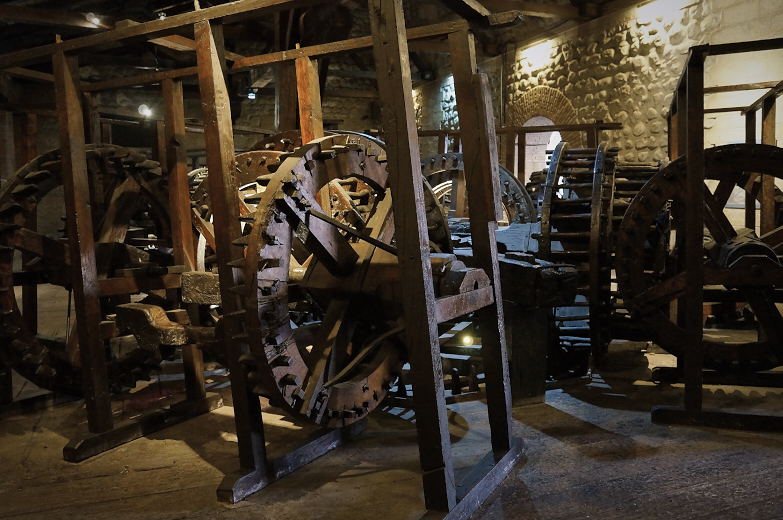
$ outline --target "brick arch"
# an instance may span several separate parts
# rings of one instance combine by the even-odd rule
[[[542,116],[552,121],[555,125],[566,124],[578,124],[577,111],[563,93],[556,89],[546,86],[537,86],[527,91],[513,103],[507,113],[510,117],[510,126],[521,126],[530,119],[537,116]],[[570,147],[583,147],[583,141],[582,132],[576,131],[561,132],[562,139],[570,143]]]

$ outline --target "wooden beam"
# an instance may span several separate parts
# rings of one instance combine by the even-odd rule
[[[93,23],[87,19],[86,14],[65,10],[61,10],[36,8],[5,5],[0,5],[0,20],[36,25],[79,27],[93,29],[106,29],[102,25]]]
[[[276,80],[274,89],[275,101],[275,129],[279,132],[297,129],[298,103],[296,69],[295,64],[290,62],[285,62],[277,65],[275,70]]]
[[[775,189],[775,177],[771,175],[763,175],[762,180],[761,209],[760,224],[760,231],[762,235],[770,232],[775,229],[776,212]],[[768,95],[762,100],[761,129],[761,140],[762,144],[776,146],[776,95]]]
[[[704,97],[703,90],[705,53],[697,48],[691,49],[684,76],[685,98],[683,103],[677,102],[684,119],[679,122],[685,129],[685,144],[681,151],[686,153],[687,178],[686,184],[685,266],[687,274],[686,285],[685,314],[686,346],[684,360],[685,391],[684,400],[685,409],[689,411],[702,411],[703,355],[703,288],[704,282],[703,259],[704,254],[703,241],[704,219]]]
[[[211,27],[209,21],[198,21],[195,25],[200,92],[205,129],[209,188],[213,214],[222,306],[226,314],[244,311],[244,307],[239,295],[231,291],[242,283],[241,274],[237,268],[230,267],[229,263],[244,258],[242,249],[233,245],[233,241],[242,237],[240,223],[236,217],[239,205],[238,190],[234,173],[236,167],[229,98]],[[239,337],[242,332],[238,321],[230,319],[225,322],[227,359],[229,368],[241,467],[246,470],[262,470],[267,466],[262,417],[258,397],[252,394],[239,358],[243,350]]]
[[[488,275],[494,291],[494,302],[476,312],[480,324],[486,380],[488,416],[491,428],[492,449],[496,453],[508,451],[511,446],[511,396],[497,245],[495,235],[499,220],[503,217],[496,136],[494,130],[495,125],[487,75],[477,72],[474,38],[471,32],[463,31],[449,35],[449,42],[452,48],[451,60],[460,126],[473,131],[463,136],[462,143],[474,262]]]
[[[551,4],[546,4],[523,0],[481,0],[481,3],[486,7],[492,10],[504,11],[513,10],[519,11],[524,16],[560,19],[569,20],[577,20],[594,18],[600,15],[599,6],[595,4],[587,3],[583,13],[581,13],[578,7],[566,6]]]
[[[783,38],[770,39],[732,43],[700,46],[707,48],[709,56],[716,56],[726,54],[732,54],[748,52],[754,52],[779,49],[783,48]]]
[[[352,39],[271,53],[250,57],[236,61],[232,66],[232,72],[236,72],[283,61],[290,61],[303,57],[329,56],[337,54],[372,48],[373,42],[371,35]],[[507,11],[476,21],[458,20],[408,29],[405,35],[409,41],[420,39],[425,39],[462,30],[490,26],[501,26],[514,23],[518,20],[518,13],[514,11]],[[0,55],[0,67],[3,59]]]
[[[752,230],[756,230],[756,199],[746,191],[745,194],[745,227]],[[749,144],[756,144],[756,111],[745,113],[745,142]]]
[[[783,93],[783,81],[781,81],[772,88],[757,100],[746,108],[742,115],[748,112],[754,112],[759,110],[764,106],[768,99],[772,98],[773,100],[779,96]]]
[[[227,23],[244,18],[269,14],[282,10],[293,9],[327,1],[328,0],[240,0],[216,6],[135,25],[119,28],[113,30],[11,53],[0,56],[0,68],[4,68],[45,61],[56,52],[68,52],[81,51],[103,45],[134,38],[150,38],[168,36],[176,32],[183,27],[190,26],[200,21],[221,20]]]
[[[449,512],[456,506],[456,491],[444,391],[444,386],[436,317],[436,310],[424,201],[419,149],[412,96],[409,58],[401,0],[369,0],[370,21],[377,69],[386,72],[384,80],[378,82],[387,147],[389,182],[395,203],[394,220],[403,298],[403,305],[412,382],[416,400],[415,407],[420,459],[426,508]]]
[[[82,86],[82,90],[86,92],[92,92],[116,89],[133,86],[148,84],[156,84],[168,79],[176,79],[198,75],[198,71],[197,67],[189,67],[187,68],[141,74],[98,82],[86,83]]]
[[[715,108],[705,109],[704,112],[705,114],[714,113],[743,112],[745,112],[748,108],[743,106],[741,107],[729,107]]]
[[[463,18],[470,20],[485,17],[492,13],[483,5],[475,0],[441,0],[441,3]]]
[[[20,67],[13,67],[3,71],[3,73],[13,77],[32,80],[47,83],[54,83],[54,75]]]
[[[721,86],[705,87],[704,92],[706,94],[710,94],[726,92],[733,92],[758,89],[766,89],[775,87],[779,82],[759,82],[757,83],[752,83],[733,85]]]
[[[173,35],[162,38],[158,38],[150,40],[150,43],[180,51],[195,51],[196,47],[196,42],[193,40],[180,35]],[[226,50],[225,55],[226,59],[233,61],[245,58],[242,55]]]
[[[307,143],[324,136],[323,122],[318,74],[309,57],[302,57],[295,61],[300,124],[302,136],[302,143]]]
[[[66,222],[73,277],[73,289],[84,386],[84,392],[90,433],[101,433],[113,428],[104,345],[97,331],[102,320],[90,204],[90,192],[86,159],[84,130],[81,107],[81,94],[78,87],[79,76],[77,62],[61,52],[56,52],[53,57],[59,133],[66,212]]]
[[[191,212],[188,176],[187,151],[185,147],[185,120],[183,90],[181,81],[175,81],[171,79],[165,79],[162,83],[162,89],[164,104],[165,162],[168,172],[169,186],[168,184],[172,235],[174,246],[174,265],[184,265],[187,270],[193,270],[196,266],[192,227],[190,218]]]

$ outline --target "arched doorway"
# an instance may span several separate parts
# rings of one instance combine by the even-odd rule
[[[574,124],[578,123],[577,111],[563,93],[553,87],[539,86],[531,89],[515,100],[508,110],[507,122],[508,126],[538,126]],[[541,163],[540,155],[545,155],[546,147],[552,137],[552,133],[544,134],[527,134],[526,139],[528,146],[536,142],[534,151],[526,148],[526,152],[530,152],[539,156],[536,162],[529,162],[526,155],[524,177],[526,182],[532,172],[542,169],[545,165],[546,158],[540,167],[535,166]],[[572,147],[583,147],[583,132],[571,131],[563,132],[554,145],[562,139],[568,141]],[[523,177],[522,172],[518,172],[519,179]],[[537,147],[541,147],[543,151],[539,152]],[[544,143],[538,142],[546,138]],[[553,145],[547,149],[553,149]]]
[[[525,149],[524,180],[521,171],[518,176],[525,184],[529,181],[531,173],[546,168],[549,157],[547,150],[553,150],[556,145],[561,141],[561,133],[557,131],[534,133],[525,134]],[[539,126],[550,126],[554,124],[551,120],[543,116],[535,116],[524,123],[522,127]]]

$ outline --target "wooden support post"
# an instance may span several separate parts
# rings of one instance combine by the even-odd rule
[[[701,51],[692,49],[688,62],[685,81],[687,96],[686,102],[678,105],[685,113],[685,119],[682,126],[687,130],[685,147],[687,179],[686,201],[685,258],[687,272],[685,314],[686,341],[684,374],[685,378],[685,409],[689,412],[698,412],[702,410],[703,362],[703,300],[704,278],[703,266],[704,194],[704,93],[704,66],[705,54]]]
[[[188,270],[192,270],[196,267],[194,241],[190,214],[191,210],[188,178],[187,151],[185,147],[185,120],[182,81],[166,79],[161,83],[164,103],[164,129],[158,128],[158,133],[163,135],[163,154],[161,158],[168,173],[169,185],[169,205],[171,218],[172,238],[174,246],[174,261],[176,265],[183,265]],[[187,399],[193,400],[206,398],[203,357],[202,351],[191,344],[182,346],[182,354],[185,376]]]
[[[416,423],[426,508],[448,512],[455,507],[457,500],[444,391],[444,386],[435,310],[435,298],[429,254],[429,241],[424,210],[424,199],[417,131],[413,105],[409,58],[401,0],[368,0],[376,69],[384,72],[384,81],[378,81],[387,149],[389,180],[395,205],[394,218],[402,288],[407,341],[415,401]]]
[[[101,317],[90,201],[90,192],[86,160],[84,126],[79,89],[78,63],[72,58],[59,51],[53,57],[57,111],[67,222],[68,240],[73,278],[73,291],[76,310],[77,330],[84,383],[84,392],[90,432],[98,433],[110,430],[113,424],[106,366],[106,352],[100,335],[95,332],[99,330]]]
[[[677,103],[677,123],[676,128],[677,132],[675,137],[677,145],[676,148],[676,155],[669,157],[672,161],[686,152],[688,131],[687,104],[686,87],[685,82],[682,82],[676,93]]]
[[[20,168],[38,155],[37,148],[37,116],[33,114],[15,114],[15,135],[19,144],[17,148],[18,154],[16,162]],[[34,334],[38,332],[38,306],[37,283],[22,286],[22,314],[29,330]],[[25,228],[35,232],[37,228],[37,208],[28,215],[25,221]],[[22,252],[22,266],[37,258],[34,254],[27,252]]]
[[[101,136],[101,130],[100,115],[98,111],[97,100],[91,93],[84,92],[86,93],[82,93],[83,103],[83,113],[85,129],[85,141],[88,143],[99,143]]]
[[[275,98],[275,127],[277,132],[282,132],[296,129],[298,117],[297,88],[296,68],[293,62],[288,61],[277,64],[276,69]]]
[[[768,233],[775,229],[776,211],[774,176],[767,175],[762,177],[761,215],[760,220],[760,231],[761,235]],[[776,96],[772,95],[764,99],[762,107],[761,142],[764,144],[775,146],[776,142],[775,128],[776,122]]]
[[[112,125],[109,123],[101,123],[101,142],[105,144],[112,144],[113,142],[112,129]]]
[[[516,170],[517,174],[517,178],[524,184],[527,180],[525,168],[526,166],[526,133],[521,132],[518,134],[517,151],[517,166]]]
[[[494,303],[477,311],[482,335],[482,352],[484,359],[487,402],[493,452],[503,452],[509,450],[511,441],[511,399],[502,298],[495,232],[497,228],[497,221],[503,217],[503,212],[500,194],[499,168],[494,121],[487,76],[476,72],[475,46],[473,34],[465,30],[449,34],[449,42],[456,98],[463,139],[463,156],[470,214],[471,231],[475,266],[484,270],[494,288]]]
[[[745,227],[752,230],[756,230],[756,199],[748,192],[746,192],[745,209]],[[745,139],[748,144],[756,144],[756,111],[750,111],[745,114]]]
[[[512,132],[506,133],[505,148],[505,166],[511,173],[516,175],[517,157],[517,138],[518,134]]]
[[[295,63],[299,109],[300,126],[302,134],[302,143],[306,143],[324,136],[320,89],[317,71],[308,57],[297,58]]]
[[[447,133],[439,133],[438,138],[437,153],[439,154],[443,154],[447,153]]]
[[[215,42],[209,22],[199,21],[194,26],[200,92],[204,123],[207,163],[210,173],[208,178],[213,214],[219,270],[219,279],[223,311],[227,315],[244,309],[240,296],[230,290],[242,283],[240,270],[229,266],[230,262],[241,259],[243,254],[242,249],[233,245],[232,241],[241,237],[240,223],[236,217],[238,202],[238,191],[234,174],[235,164],[233,135],[229,99]],[[237,320],[228,319],[225,324],[226,346],[237,432],[240,464],[244,470],[253,471],[265,468],[266,458],[262,417],[259,401],[248,386],[244,370],[239,360],[242,350],[238,337],[241,333]]]
[[[598,144],[598,132],[597,128],[591,128],[587,130],[587,148],[597,148]]]
[[[152,155],[151,159],[160,163],[161,168],[163,173],[168,173],[166,131],[164,121],[157,120],[149,122],[151,123],[152,136],[151,145]],[[167,110],[166,106],[163,111]]]

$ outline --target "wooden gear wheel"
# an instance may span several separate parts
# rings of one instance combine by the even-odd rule
[[[769,369],[783,364],[783,319],[777,307],[774,287],[783,284],[783,272],[778,255],[783,249],[783,225],[758,238],[754,231],[732,225],[726,214],[726,206],[737,188],[754,198],[757,175],[783,179],[783,149],[766,145],[734,144],[705,150],[705,181],[714,181],[705,185],[705,227],[704,302],[747,302],[743,331],[704,331],[704,367],[724,372],[749,372]],[[672,205],[672,234],[683,233],[687,208],[683,205],[686,188],[686,157],[682,156],[668,165],[639,192],[622,222],[617,245],[617,269],[621,295],[632,313],[642,320],[656,342],[673,355],[683,356],[686,348],[685,330],[669,317],[670,304],[684,295],[686,271],[681,268],[678,240],[652,242],[650,232],[663,208]],[[668,260],[658,269],[650,271],[645,258],[649,249],[658,250],[664,248]]]
[[[235,243],[245,249],[243,283],[234,291],[244,296],[244,312],[223,319],[241,319],[245,333],[241,340],[247,353],[242,358],[251,388],[288,412],[333,428],[361,418],[377,406],[398,376],[405,357],[405,349],[397,335],[402,331],[397,261],[394,246],[393,210],[383,143],[357,133],[325,137],[305,145],[285,157],[271,175],[267,167],[260,169],[237,156],[238,176],[257,174],[257,194],[245,195],[243,202],[253,205],[253,211],[238,218],[245,224],[246,235]],[[451,246],[445,219],[430,188],[423,179],[432,252],[450,252]],[[307,323],[292,319],[293,313],[308,308],[318,321]]]
[[[543,186],[538,191],[538,201],[541,223],[541,234],[532,234],[538,241],[538,258],[555,262],[574,264],[579,275],[577,302],[572,306],[555,309],[555,320],[560,330],[560,345],[571,359],[580,359],[574,376],[586,372],[591,349],[596,362],[600,360],[610,340],[609,321],[611,307],[611,224],[614,184],[614,164],[617,151],[608,151],[605,143],[601,143],[597,149],[571,149],[567,142],[561,142],[554,151]],[[586,322],[587,326],[575,324]]]
[[[464,170],[463,157],[461,153],[445,153],[431,156],[422,159],[422,173],[432,187],[441,205],[446,209],[451,209],[453,198],[453,188],[455,181],[459,181],[460,175]],[[524,223],[535,222],[536,218],[535,206],[522,183],[508,170],[500,165],[499,172],[502,202],[504,211],[504,220],[500,225],[506,225],[516,222]],[[464,205],[467,211],[467,199]]]
[[[3,317],[0,329],[0,355],[3,361],[21,375],[42,388],[74,395],[82,395],[82,380],[77,335],[73,331],[67,343],[39,337],[27,325],[13,290],[15,275],[40,283],[50,283],[67,289],[72,285],[67,244],[23,227],[44,197],[63,183],[59,149],[42,155],[22,167],[4,186],[0,194],[0,309]],[[99,277],[113,277],[118,269],[131,268],[154,270],[166,269],[150,264],[150,253],[121,242],[129,238],[132,222],[140,213],[151,214],[156,228],[157,237],[149,241],[146,228],[139,243],[170,243],[170,226],[165,200],[161,195],[161,171],[157,162],[148,160],[144,155],[113,145],[87,145],[87,164],[92,188],[99,193],[94,209],[96,256]],[[149,379],[149,372],[160,363],[161,351],[139,347],[113,352],[110,340],[118,334],[110,320],[102,333],[107,344],[107,363],[109,382],[113,392],[134,384],[138,379]],[[24,265],[22,273],[14,273],[14,258],[18,251],[35,257]],[[101,298],[105,315],[111,313],[114,304],[124,302],[116,298]]]

